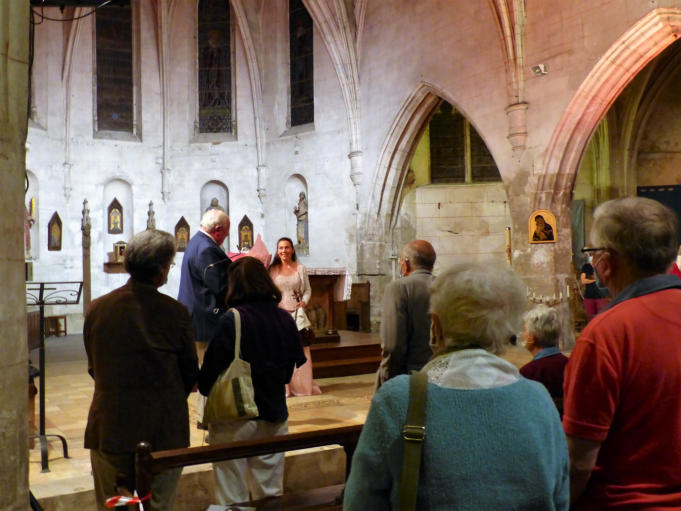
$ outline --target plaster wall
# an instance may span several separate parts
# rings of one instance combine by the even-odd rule
[[[595,3],[586,1],[531,2],[525,4],[526,16],[522,40],[524,53],[519,70],[520,87],[514,90],[508,86],[509,68],[516,63],[508,59],[489,4],[470,2],[456,5],[436,0],[416,4],[395,0],[368,3],[361,49],[362,108],[365,174],[361,191],[367,198],[385,193],[385,169],[377,169],[389,130],[409,95],[422,83],[430,84],[433,92],[451,103],[468,118],[488,146],[504,180],[512,220],[514,268],[535,293],[550,295],[563,288],[565,279],[569,277],[570,248],[569,225],[573,182],[567,179],[556,189],[553,178],[544,179],[547,167],[557,170],[560,166],[546,160],[549,142],[573,96],[602,56],[631,26],[655,8],[681,7],[679,0],[650,3],[614,0]],[[553,205],[562,235],[556,244],[536,246],[527,243],[527,219],[532,210]],[[505,108],[518,100],[528,102],[525,149],[514,155],[507,139],[508,125]],[[368,273],[387,274],[390,266],[369,264],[375,260],[385,260],[391,248],[390,235],[379,230],[372,247],[359,255],[367,263]],[[379,224],[389,230],[396,220],[381,221],[390,212],[384,208],[380,213],[375,209],[363,211],[367,216],[366,225]],[[549,74],[534,77],[529,68],[538,63],[545,64]],[[406,130],[407,125],[399,125],[397,131]],[[390,168],[388,172],[398,173],[403,170]],[[373,207],[379,202],[367,200]],[[536,277],[554,274],[554,278]]]
[[[287,1],[272,2],[272,15],[264,21],[263,40],[265,68],[263,98],[266,127],[264,161],[258,162],[252,90],[241,32],[234,17],[234,81],[236,104],[236,130],[234,136],[195,136],[194,131],[196,91],[195,2],[177,2],[171,16],[167,82],[164,89],[156,35],[156,13],[150,2],[138,2],[134,11],[140,25],[138,50],[140,58],[139,97],[141,101],[139,141],[104,139],[93,136],[93,17],[79,21],[69,75],[62,81],[62,63],[67,61],[63,23],[46,22],[36,27],[36,54],[41,65],[35,68],[36,97],[34,113],[36,120],[29,129],[27,162],[37,181],[35,188],[41,190],[38,203],[39,231],[34,243],[41,244],[34,265],[34,280],[82,280],[80,223],[83,198],[88,198],[92,225],[92,293],[93,299],[124,283],[128,275],[103,273],[103,264],[112,248],[106,229],[106,209],[111,198],[104,198],[103,190],[111,180],[120,180],[130,186],[132,205],[124,211],[125,220],[135,233],[146,228],[148,201],[154,202],[156,227],[170,232],[183,215],[189,223],[192,235],[197,231],[202,212],[201,189],[211,180],[225,185],[229,192],[229,212],[232,222],[229,251],[236,251],[238,223],[245,214],[253,221],[255,234],[261,234],[270,251],[280,235],[295,237],[294,203],[287,203],[285,185],[292,174],[302,175],[308,185],[310,254],[301,261],[310,267],[341,267],[353,271],[355,256],[355,194],[349,178],[348,141],[344,108],[337,78],[320,35],[315,29],[315,124],[286,130],[288,106],[288,34]],[[55,210],[63,220],[62,252],[47,252],[47,221]],[[177,253],[176,262],[162,291],[176,297],[183,253]],[[261,184],[265,191],[263,203],[258,198],[258,175],[256,169],[260,162],[267,166]],[[169,194],[163,197],[161,168],[168,168]],[[164,101],[167,106],[167,143],[164,148]],[[66,313],[78,312],[79,307],[71,307]],[[51,16],[59,16],[57,9],[49,10]],[[62,312],[57,306],[47,314]]]

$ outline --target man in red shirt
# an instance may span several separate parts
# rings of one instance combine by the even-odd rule
[[[681,508],[681,319],[681,280],[665,272],[676,256],[678,220],[672,211],[656,201],[643,198],[625,198],[606,202],[596,209],[590,235],[596,276],[609,290],[613,299],[607,308],[590,322],[579,337],[566,368],[564,388],[564,410],[563,425],[567,435],[571,469],[571,501],[577,510],[611,509],[646,510]]]

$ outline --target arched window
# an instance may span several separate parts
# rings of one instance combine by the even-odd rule
[[[130,1],[122,0],[97,9],[95,17],[96,71],[96,107],[95,132],[106,131],[136,133],[134,98],[133,16]]]
[[[198,133],[232,133],[233,129],[232,102],[232,82],[231,41],[230,12],[228,0],[200,0],[198,8]]]
[[[289,0],[289,28],[290,50],[290,123],[291,127],[314,122],[313,49],[313,25],[312,20],[301,0]]]
[[[443,102],[438,111],[430,121],[430,139],[431,183],[456,183],[489,182],[501,181],[500,174],[492,156],[483,140],[468,120],[459,113],[448,102]]]

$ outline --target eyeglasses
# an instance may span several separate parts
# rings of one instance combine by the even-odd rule
[[[608,250],[607,247],[600,247],[596,248],[582,248],[581,251],[583,253],[594,252],[604,250]]]

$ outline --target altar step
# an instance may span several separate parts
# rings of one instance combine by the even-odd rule
[[[381,359],[381,351],[380,338],[377,334],[349,331],[339,331],[340,340],[336,342],[316,342],[310,346],[314,379],[373,373],[377,371]]]

